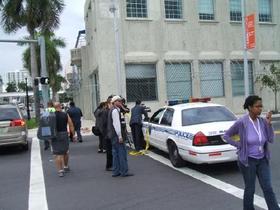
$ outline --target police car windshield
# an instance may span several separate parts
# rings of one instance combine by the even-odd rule
[[[191,125],[200,124],[212,122],[229,121],[234,121],[237,119],[234,114],[224,107],[220,106],[210,106],[208,107],[203,107],[193,108],[182,110],[182,126],[186,126]]]

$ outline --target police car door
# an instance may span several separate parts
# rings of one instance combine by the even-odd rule
[[[157,147],[161,144],[159,143],[160,139],[159,134],[160,134],[159,130],[160,128],[159,123],[161,119],[164,112],[165,108],[162,108],[160,109],[154,113],[150,120],[149,126],[148,127],[150,138],[150,142],[153,146]]]
[[[175,110],[171,108],[167,108],[164,113],[160,121],[160,129],[158,135],[159,141],[158,139],[160,149],[165,150],[163,151],[168,151],[167,144],[167,140],[168,138],[174,136],[175,138],[175,133],[173,129],[172,128],[172,123],[174,111]]]

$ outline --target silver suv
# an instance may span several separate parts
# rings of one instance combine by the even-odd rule
[[[0,146],[21,145],[24,150],[28,150],[28,143],[27,138],[28,132],[26,122],[21,112],[17,106],[13,104],[0,104]]]

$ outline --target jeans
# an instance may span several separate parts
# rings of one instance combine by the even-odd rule
[[[271,185],[271,176],[269,164],[268,160],[265,158],[260,159],[250,158],[249,156],[248,161],[249,166],[247,167],[242,164],[243,163],[238,162],[239,167],[243,176],[245,187],[243,199],[243,209],[246,210],[255,210],[254,205],[255,181],[257,176],[264,195],[265,200],[269,210],[278,210],[280,209],[277,202],[276,198]]]
[[[77,133],[77,140],[80,141],[81,140],[82,142],[82,137],[81,133],[80,128],[75,128],[75,132]],[[70,131],[70,141],[74,142],[73,141],[73,137],[74,137],[72,133]]]
[[[114,137],[110,140],[112,140],[112,146],[113,164],[113,175],[119,175],[123,176],[127,174],[128,172],[127,154],[125,143],[119,143],[118,141],[118,137]]]
[[[81,133],[80,128],[79,128],[75,129],[75,130],[77,134],[77,137],[79,141],[81,140],[82,142],[82,137]]]

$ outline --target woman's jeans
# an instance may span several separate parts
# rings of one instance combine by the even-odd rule
[[[243,209],[246,210],[254,210],[254,202],[255,184],[256,176],[257,176],[264,195],[265,200],[269,210],[278,210],[280,209],[277,202],[276,198],[271,185],[271,176],[269,164],[268,160],[266,158],[258,159],[248,157],[248,167],[244,166],[242,163],[238,162],[238,164],[244,179],[245,187],[243,199]]]

